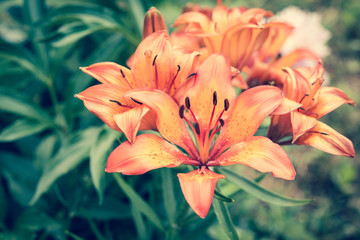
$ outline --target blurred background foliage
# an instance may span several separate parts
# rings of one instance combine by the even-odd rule
[[[143,17],[146,10],[152,6],[157,7],[162,13],[169,28],[187,1],[141,0],[0,0],[0,159],[0,239],[227,239],[212,209],[204,221],[189,210],[181,193],[176,175],[181,169],[159,169],[140,176],[128,177],[103,173],[108,154],[124,137],[108,128],[84,107],[81,101],[72,97],[96,82],[77,68],[98,62],[113,61],[123,65],[136,48],[141,39]],[[360,200],[359,163],[358,158],[351,159],[330,155],[309,147],[289,146],[285,148],[294,163],[297,174],[296,180],[289,183],[266,175],[261,185],[272,191],[294,198],[313,198],[310,204],[294,207],[279,207],[259,200],[227,182],[219,182],[219,188],[224,195],[232,197],[236,202],[226,204],[237,232],[241,239],[360,239]],[[326,70],[329,74],[332,85],[340,88],[358,103],[360,88],[360,6],[357,0],[331,0],[277,1],[273,0],[227,1],[223,3],[229,6],[259,7],[276,12],[292,4],[306,10],[322,13],[324,26],[333,33],[329,43],[331,55],[324,60]],[[357,154],[360,149],[360,113],[356,107],[344,106],[325,117],[324,121],[353,141]],[[256,173],[245,167],[238,167],[237,171],[245,176],[257,177]],[[215,1],[201,1],[201,4],[215,6]]]

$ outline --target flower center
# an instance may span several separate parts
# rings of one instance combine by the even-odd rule
[[[202,165],[206,165],[208,161],[211,144],[215,136],[220,130],[224,125],[224,121],[222,118],[224,112],[228,110],[230,106],[229,100],[224,98],[224,105],[222,110],[218,116],[215,116],[215,111],[218,104],[218,100],[216,90],[213,93],[213,106],[211,115],[208,123],[204,125],[200,126],[199,122],[196,116],[192,110],[189,97],[185,97],[185,104],[180,106],[179,113],[180,118],[184,119],[187,123],[191,129],[194,134],[197,147],[198,147],[198,151],[200,159],[198,160]],[[190,113],[189,119],[185,114],[185,110]]]

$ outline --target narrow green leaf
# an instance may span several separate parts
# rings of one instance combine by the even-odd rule
[[[235,240],[239,239],[238,235],[235,228],[230,215],[228,209],[223,201],[217,199],[213,199],[213,203],[212,203],[216,216],[221,227],[226,234],[231,240]]]
[[[142,35],[143,24],[145,13],[145,11],[141,1],[137,0],[129,0],[127,1],[130,7],[132,13],[135,19],[135,20],[139,34]]]
[[[170,224],[173,224],[175,219],[176,205],[176,201],[174,193],[173,181],[171,171],[171,169],[165,168],[164,167],[161,171],[162,185],[164,202],[165,208]]]
[[[45,166],[49,160],[53,156],[58,140],[58,135],[54,135],[56,134],[52,135],[49,135],[42,138],[41,142],[39,142],[38,146],[37,146],[35,155],[36,163],[33,165],[41,166]]]
[[[32,104],[26,99],[22,97],[19,97],[19,93],[15,94],[11,93],[11,95],[8,93],[3,92],[5,91],[0,91],[0,110],[3,111],[15,114],[22,116],[24,116],[42,121],[52,122],[52,120],[50,116],[44,111],[40,108]]]
[[[138,237],[138,239],[142,240],[146,240],[147,238],[147,233],[145,224],[142,218],[141,213],[137,206],[133,204],[131,204],[131,210],[133,218],[137,233]]]
[[[99,197],[99,203],[103,202],[103,194],[105,187],[105,172],[106,162],[109,155],[112,150],[112,146],[114,142],[119,135],[119,133],[110,129],[104,129],[100,134],[94,145],[92,147],[90,153],[90,170],[92,181],[97,192]]]
[[[234,199],[231,198],[223,195],[218,191],[215,189],[214,193],[214,197],[218,199],[219,200],[223,201],[224,202],[234,202]]]
[[[261,200],[277,205],[282,206],[298,206],[307,204],[311,202],[311,199],[291,199],[277,194],[269,191],[258,184],[254,181],[242,176],[238,175],[231,171],[223,168],[223,169],[219,170],[225,175],[228,180],[235,184],[240,188]]]
[[[141,212],[143,214],[157,227],[161,230],[164,231],[160,220],[152,208],[134,191],[132,187],[125,182],[120,174],[116,173],[113,174],[113,175],[116,181],[120,187],[122,189],[133,205],[137,206],[137,207]]]
[[[53,158],[49,160],[39,181],[35,192],[30,202],[30,206],[31,205],[35,204],[37,200],[41,197],[41,195],[48,191],[52,184],[60,177],[73,169],[89,156],[90,149],[96,139],[100,131],[98,128],[90,128],[88,129],[76,134],[66,141],[66,143]]]
[[[5,128],[0,132],[0,142],[8,142],[16,140],[25,137],[38,133],[44,130],[49,127],[49,125],[39,122],[32,121],[27,119],[19,119],[11,124]]]

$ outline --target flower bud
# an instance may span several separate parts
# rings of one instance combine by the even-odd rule
[[[164,20],[160,12],[155,7],[151,7],[147,12],[145,15],[144,21],[143,32],[143,39],[145,38],[152,33],[159,31],[161,31],[165,30],[167,34],[168,33],[166,25]]]

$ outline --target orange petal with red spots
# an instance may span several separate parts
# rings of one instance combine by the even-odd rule
[[[151,170],[166,167],[177,167],[189,158],[181,152],[181,151],[165,140],[155,135],[149,134],[143,134],[138,136],[134,144],[133,145],[127,141],[118,146],[109,156],[107,162],[106,172],[120,172],[127,175],[134,175],[143,174]]]
[[[316,148],[323,151],[331,154],[345,156],[354,158],[355,152],[352,142],[347,138],[336,131],[327,125],[319,121],[318,121],[316,125],[300,137],[299,137],[295,143],[301,145],[308,145]]]
[[[291,161],[284,150],[277,144],[273,143],[272,141],[265,137],[259,136],[249,138],[242,142],[236,144],[232,146],[225,152],[212,162],[225,166],[236,164],[241,164],[246,165],[255,169],[261,172],[271,172],[273,176],[284,179],[289,180],[293,180],[295,177],[295,171]]]
[[[184,173],[180,173],[177,175],[179,179],[180,183],[181,189],[187,202],[197,215],[198,215],[202,218],[205,218],[211,206],[212,201],[216,183],[220,179],[225,177],[224,175],[218,174],[206,169],[201,170],[199,169],[185,174]]]

